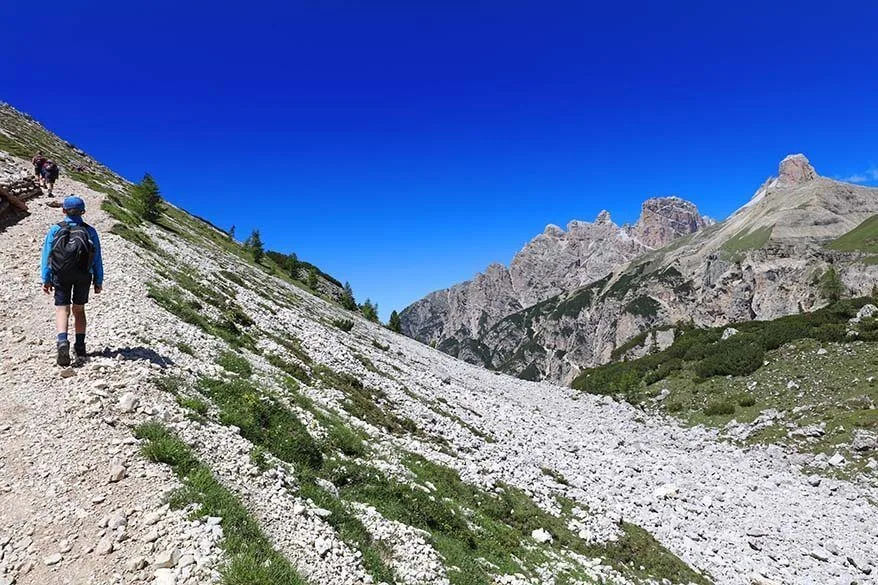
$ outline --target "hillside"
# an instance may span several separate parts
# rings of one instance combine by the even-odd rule
[[[348,584],[801,583],[865,580],[877,570],[875,490],[862,482],[828,477],[817,487],[782,450],[729,445],[705,428],[685,428],[629,405],[547,384],[536,384],[474,367],[371,323],[305,290],[272,263],[257,266],[224,233],[170,205],[156,224],[141,223],[127,209],[127,183],[102,169],[78,181],[62,176],[57,191],[78,193],[88,202],[88,221],[102,232],[107,273],[104,292],[89,303],[91,359],[80,368],[52,367],[51,305],[39,289],[35,266],[45,230],[59,215],[41,199],[31,201],[31,214],[2,229],[0,265],[9,285],[1,288],[0,413],[0,582],[17,584],[106,583]],[[5,156],[0,164],[8,175],[27,171],[27,161]]]
[[[619,347],[628,347],[638,356],[651,346],[667,347],[682,323],[710,327],[753,320],[772,319],[824,306],[820,279],[831,267],[840,275],[846,295],[859,296],[870,294],[877,275],[873,254],[863,243],[869,241],[870,228],[878,211],[878,189],[848,184],[819,176],[803,155],[792,155],[780,163],[778,176],[768,180],[745,206],[724,221],[641,256],[591,284],[560,294],[504,318],[471,343],[486,366],[534,380],[545,378],[570,383],[583,369],[611,361]],[[631,348],[630,341],[644,338],[647,344]],[[643,333],[652,332],[647,340]]]
[[[618,362],[586,370],[572,382],[575,388],[589,393],[614,396],[651,411],[667,413],[686,423],[716,427],[723,437],[744,445],[757,443],[780,445],[797,454],[802,465],[813,473],[847,477],[855,476],[878,488],[878,390],[874,373],[878,360],[878,309],[875,297],[839,301],[817,311],[773,320],[737,324],[734,328],[684,329],[669,348],[635,359]]]

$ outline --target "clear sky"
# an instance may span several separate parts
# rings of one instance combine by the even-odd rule
[[[787,153],[804,151],[821,174],[878,184],[878,4],[871,1],[650,2],[386,1],[132,2],[42,0],[4,4],[0,96],[132,180],[151,171],[167,199],[242,235],[258,227],[269,248],[293,252],[353,285],[358,298],[378,301],[383,318],[431,291],[468,278],[491,262],[505,262],[547,224],[594,218],[605,207],[619,223],[636,219],[643,198],[674,193],[694,201],[703,212],[721,219],[745,202]]]

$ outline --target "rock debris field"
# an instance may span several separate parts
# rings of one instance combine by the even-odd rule
[[[189,584],[219,582],[225,561],[223,517],[196,518],[192,508],[170,509],[166,495],[180,485],[169,467],[145,459],[131,429],[147,420],[160,419],[186,442],[226,488],[240,498],[277,551],[289,559],[309,584],[338,585],[373,582],[360,552],[328,523],[330,512],[297,495],[294,478],[280,464],[261,469],[250,460],[252,445],[231,426],[189,418],[173,396],[154,385],[158,374],[192,379],[223,374],[213,359],[227,345],[162,309],[147,296],[147,284],[163,278],[140,247],[107,232],[114,221],[99,208],[104,195],[62,177],[55,192],[76,192],[88,202],[87,220],[101,232],[107,273],[104,294],[93,296],[88,308],[91,359],[82,367],[64,370],[54,366],[51,300],[39,289],[39,252],[45,231],[60,215],[41,198],[31,201],[31,215],[0,231],[3,284],[0,295],[0,584]],[[545,510],[558,512],[557,495],[576,502],[578,514],[569,525],[586,542],[617,538],[620,519],[640,526],[681,559],[719,584],[878,584],[878,493],[867,485],[801,474],[799,458],[776,447],[739,448],[718,440],[715,431],[683,428],[627,405],[552,385],[526,382],[473,367],[358,318],[285,282],[276,282],[294,302],[274,302],[248,286],[237,287],[237,299],[259,329],[281,335],[290,331],[313,361],[360,378],[366,386],[380,389],[398,414],[416,422],[423,435],[393,435],[355,421],[354,425],[371,434],[375,463],[392,476],[404,476],[397,453],[407,451],[456,470],[465,482],[488,489],[500,482],[520,488]],[[398,583],[443,584],[452,582],[447,565],[424,531],[388,519],[366,504],[350,506],[374,539],[381,542]],[[252,268],[213,245],[196,246],[180,236],[148,228],[158,246],[205,276],[227,269],[251,278]],[[554,583],[554,566],[546,565],[533,577],[497,575],[497,583]],[[586,578],[625,583],[631,579],[586,558]],[[303,390],[315,402],[336,407],[342,399],[332,388],[303,384]],[[275,370],[261,355],[250,355],[257,379],[268,379]],[[344,315],[356,322],[350,334],[331,324]],[[551,541],[552,533],[536,530],[533,541]],[[26,163],[18,161],[6,171],[26,170]],[[444,437],[444,446],[424,437]]]

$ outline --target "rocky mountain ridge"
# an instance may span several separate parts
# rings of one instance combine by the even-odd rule
[[[501,319],[562,292],[588,284],[646,252],[661,247],[710,225],[711,221],[701,216],[693,204],[677,197],[651,198],[643,203],[640,217],[635,224],[618,226],[612,220],[608,211],[602,211],[593,222],[571,221],[566,230],[551,224],[515,255],[508,268],[495,263],[471,280],[431,294],[402,311],[400,315],[404,333],[426,343],[436,343],[443,350],[458,356],[461,347],[485,334]]]
[[[780,163],[778,176],[767,180],[750,201],[728,219],[659,250],[644,255],[592,285],[570,291],[506,318],[469,345],[478,349],[467,354],[470,359],[483,359],[488,366],[532,378],[547,377],[568,383],[583,368],[607,362],[625,345],[652,330],[643,340],[661,347],[673,340],[673,325],[682,322],[703,326],[716,326],[755,319],[771,319],[821,306],[820,277],[831,267],[838,272],[848,295],[868,295],[878,274],[869,251],[833,249],[833,241],[852,232],[878,212],[878,189],[844,183],[819,176],[803,155],[790,155]],[[645,351],[649,348],[639,344],[634,350]]]

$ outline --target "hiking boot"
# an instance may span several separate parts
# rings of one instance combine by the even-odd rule
[[[82,361],[86,359],[86,347],[84,343],[80,344],[74,344],[73,348],[78,361]]]
[[[68,341],[57,342],[57,365],[64,367],[69,366],[71,362],[70,355],[70,345]]]

